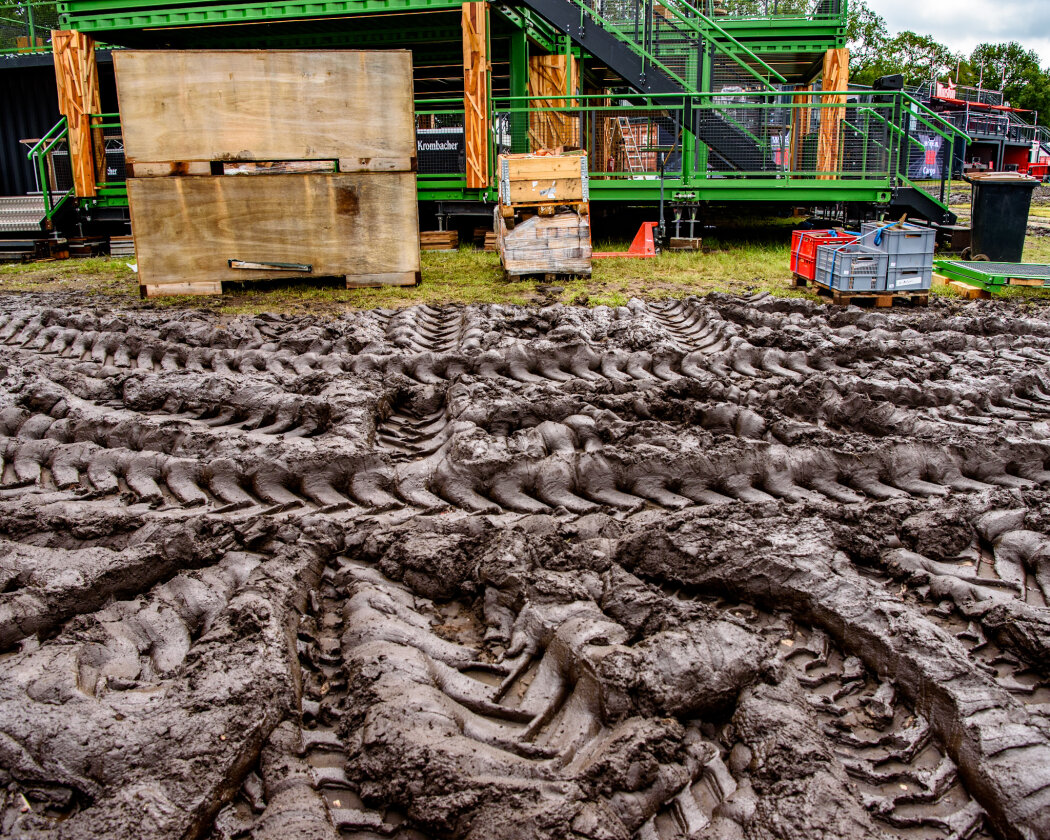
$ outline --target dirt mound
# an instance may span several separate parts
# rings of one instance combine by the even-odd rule
[[[1050,316],[984,301],[886,313],[828,309],[800,301],[712,297],[588,310],[499,306],[354,313],[332,321],[272,316],[221,321],[207,314],[101,310],[29,296],[0,301],[0,835],[27,838],[186,838],[280,840],[484,838],[623,840],[1050,837]]]

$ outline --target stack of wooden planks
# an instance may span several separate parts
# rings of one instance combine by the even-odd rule
[[[510,228],[497,207],[495,214],[497,244],[505,274],[508,279],[538,274],[549,275],[571,275],[590,276],[592,267],[589,217],[572,212],[562,212],[549,216],[532,215]]]
[[[590,275],[592,250],[589,219],[587,158],[585,154],[575,152],[562,154],[499,155],[499,203],[494,214],[495,236],[506,278],[534,275]]]
[[[448,251],[457,250],[459,243],[458,231],[453,230],[451,231],[424,231],[420,232],[420,244],[421,250],[428,251]]]
[[[420,277],[411,55],[407,52],[222,50],[122,51],[115,61],[126,156],[131,217],[142,295],[219,294],[222,281],[343,275],[348,287],[416,284]]]

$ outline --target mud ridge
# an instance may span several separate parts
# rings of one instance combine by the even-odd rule
[[[999,302],[946,303],[888,313],[830,309],[804,301],[722,295],[610,307],[424,307],[351,313],[330,320],[285,316],[221,318],[204,312],[96,308],[66,296],[0,296],[0,835],[45,840],[149,837],[176,840],[438,840],[854,840],[1040,840],[1050,833],[1050,314]]]

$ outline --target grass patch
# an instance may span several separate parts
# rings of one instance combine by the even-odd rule
[[[498,256],[465,246],[453,252],[424,252],[422,256],[422,282],[421,286],[347,290],[339,279],[226,283],[222,297],[178,296],[139,301],[137,275],[126,265],[131,259],[90,258],[0,266],[0,293],[72,293],[101,302],[153,309],[206,309],[224,315],[273,313],[335,315],[353,309],[396,308],[420,304],[442,305],[451,304],[508,303],[624,306],[631,298],[664,299],[720,292],[739,294],[766,292],[779,296],[819,299],[811,289],[796,289],[791,285],[789,234],[781,230],[773,234],[757,232],[749,242],[748,231],[705,240],[704,252],[665,252],[650,259],[595,259],[591,278],[573,278],[549,286],[540,280],[504,282]],[[1050,237],[1028,237],[1025,255],[1026,262],[1050,264]],[[1017,287],[1005,290],[1001,296],[1018,299],[1048,299],[1050,290]],[[597,242],[595,250],[627,250],[627,241]],[[953,290],[940,288],[933,293],[947,297],[957,296]]]
[[[633,297],[653,299],[702,295],[712,291],[743,293],[766,291],[787,296],[806,296],[804,291],[791,288],[789,269],[790,247],[787,236],[771,241],[749,242],[708,241],[703,252],[666,252],[649,259],[610,258],[594,260],[592,277],[571,279],[550,286],[539,280],[504,281],[498,255],[463,247],[453,252],[422,252],[422,284],[415,287],[391,287],[347,290],[338,279],[225,283],[222,297],[173,296],[138,302],[138,277],[127,265],[129,259],[94,258],[0,266],[0,292],[64,292],[106,297],[148,308],[202,308],[229,315],[275,312],[291,314],[336,314],[350,309],[397,308],[419,304],[550,303],[620,306]],[[629,242],[598,242],[595,250],[626,251]]]

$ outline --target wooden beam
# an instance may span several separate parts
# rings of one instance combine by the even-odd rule
[[[531,102],[534,108],[571,108],[579,104],[577,100],[564,98],[575,96],[579,91],[579,62],[575,57],[561,54],[532,56],[529,60],[528,95],[542,100]],[[579,124],[575,113],[544,112],[530,113],[529,124],[530,151],[534,152],[543,149],[580,148]],[[542,97],[561,97],[548,99]]]
[[[464,93],[464,121],[467,188],[482,189],[489,187],[490,178],[488,149],[489,123],[489,77],[490,65],[488,55],[488,2],[463,2],[462,7]]]
[[[806,91],[793,97],[793,103],[796,107],[792,109],[789,167],[792,171],[801,171],[804,167],[804,158],[803,151],[805,138],[810,132],[813,98],[807,89]]]
[[[818,171],[824,173],[837,173],[841,167],[841,123],[845,116],[845,108],[835,107],[823,107],[821,112],[817,167]],[[849,81],[849,49],[833,49],[826,52],[824,64],[823,87],[824,91],[846,91]],[[838,96],[822,96],[823,105],[846,105],[846,98],[843,94]],[[821,174],[818,179],[833,180],[837,176],[833,174]]]
[[[101,128],[91,129],[90,116],[101,111],[97,66],[93,40],[77,31],[53,30],[52,43],[60,112],[66,117],[69,130],[68,146],[75,194],[80,197],[96,196],[96,182],[104,164],[104,151]]]

